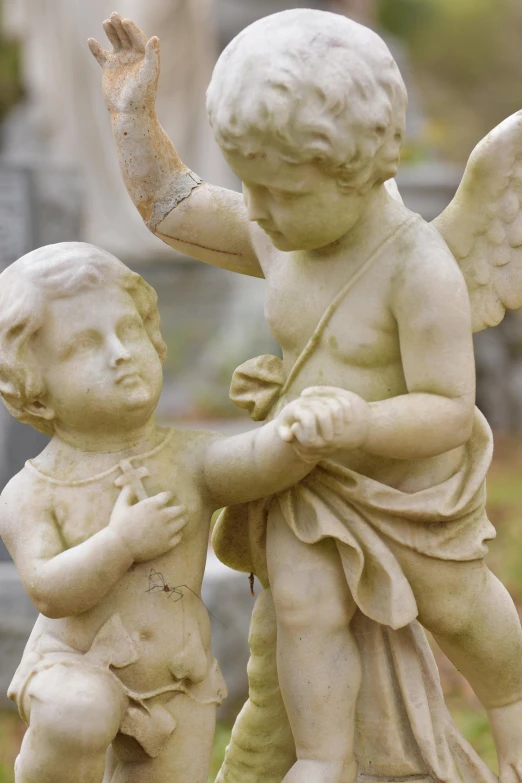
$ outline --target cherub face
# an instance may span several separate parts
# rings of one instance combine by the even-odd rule
[[[84,291],[73,296],[54,300],[48,303],[44,325],[34,337],[33,352],[43,374],[46,390],[45,399],[39,403],[46,417],[55,419],[62,429],[94,432],[97,428],[109,433],[146,423],[154,411],[162,388],[162,370],[160,360],[151,342],[132,298],[127,292],[116,286]]]
[[[224,152],[230,166],[243,183],[243,192],[249,220],[256,222],[268,235],[277,248],[284,251],[311,250],[325,247],[341,238],[353,227],[361,215],[364,199],[355,191],[346,193],[341,190],[334,178],[323,173],[314,163],[293,163],[285,162],[275,148],[267,148],[254,157],[249,158],[237,152]]]

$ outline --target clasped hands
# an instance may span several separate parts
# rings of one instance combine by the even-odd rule
[[[278,434],[284,441],[291,443],[298,455],[304,461],[313,463],[329,457],[337,450],[353,450],[362,447],[367,436],[370,423],[370,408],[367,402],[354,393],[337,387],[319,386],[305,389],[299,398],[287,404],[281,411],[276,420]]]

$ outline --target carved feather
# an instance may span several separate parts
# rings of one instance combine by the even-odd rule
[[[445,240],[462,270],[470,296],[474,332],[496,325],[503,319],[506,309],[522,308],[522,112],[521,110],[504,121],[486,136],[472,152],[456,195],[445,211],[432,222]]]

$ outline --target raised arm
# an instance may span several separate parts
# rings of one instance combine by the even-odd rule
[[[159,39],[155,37],[148,40],[142,31],[131,21],[113,12],[110,19],[104,22],[104,29],[113,47],[110,53],[93,39],[89,39],[89,48],[103,69],[103,92],[110,115],[117,152],[124,181],[130,196],[148,228],[170,246],[197,259],[228,270],[259,277],[263,274],[251,241],[251,230],[241,194],[203,183],[180,159],[171,141],[159,123],[155,108],[156,93],[159,76]]]

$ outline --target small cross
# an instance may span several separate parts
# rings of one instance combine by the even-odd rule
[[[114,484],[119,487],[130,486],[139,502],[149,497],[143,484],[142,479],[151,475],[145,466],[134,467],[130,459],[124,459],[118,464],[123,474],[115,480]]]

